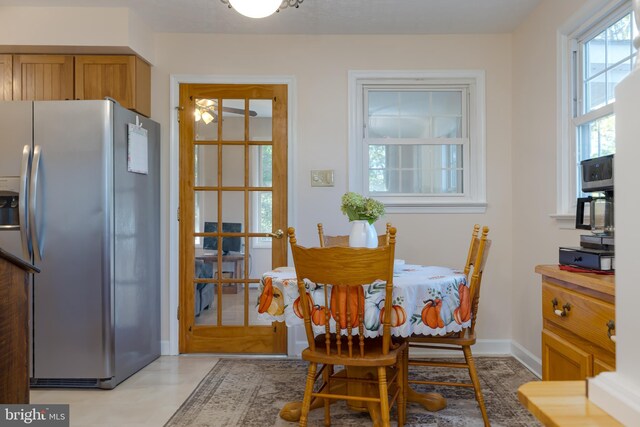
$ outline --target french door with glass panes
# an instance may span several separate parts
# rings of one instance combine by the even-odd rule
[[[282,233],[287,227],[287,85],[180,84],[180,248],[179,347],[181,353],[203,352],[226,353],[286,354],[286,327],[281,323],[266,322],[259,319],[256,311],[260,278],[264,272],[287,263],[287,242]]]

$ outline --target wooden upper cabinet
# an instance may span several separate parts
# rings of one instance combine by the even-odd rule
[[[13,100],[60,100],[73,99],[74,59],[73,55],[13,55]]]
[[[102,99],[106,97],[111,97],[120,103],[123,107],[134,110],[146,116],[150,116],[150,66],[139,58],[135,56],[111,55],[77,55],[75,59],[75,99]]]
[[[8,54],[2,54],[0,57],[0,100],[12,100],[13,98],[12,94],[13,90],[12,85],[12,77],[13,73],[12,62],[12,55]]]

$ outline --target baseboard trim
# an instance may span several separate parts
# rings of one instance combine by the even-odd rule
[[[488,340],[477,340],[476,344],[472,346],[472,352],[474,356],[507,356],[511,355],[511,340]],[[462,357],[462,351],[448,350],[441,350],[421,348],[412,348],[410,351],[411,356],[422,357]]]
[[[168,355],[169,356],[174,356],[180,354],[178,353],[173,353],[171,350],[170,340],[161,340],[160,345],[161,343],[160,350],[160,354],[164,356]]]
[[[640,388],[626,380],[616,372],[604,372],[593,378],[588,378],[588,388],[587,392],[589,400],[624,425],[637,425],[638,419],[640,419]]]
[[[521,363],[526,367],[535,375],[539,378],[542,378],[542,366],[541,359],[537,357],[530,352],[522,346],[516,341],[511,341],[511,346],[510,353]]]
[[[472,347],[472,353],[476,356],[513,356],[526,367],[535,375],[540,378],[542,369],[541,360],[516,342],[511,340],[502,340],[480,339]],[[415,348],[411,350],[412,356],[421,357],[462,357],[461,351],[451,351]],[[307,342],[299,339],[295,332],[290,330],[289,333],[289,348],[288,357],[296,359],[300,358],[302,350],[307,347]],[[161,355],[176,355],[179,353],[172,353],[169,340],[161,342]]]

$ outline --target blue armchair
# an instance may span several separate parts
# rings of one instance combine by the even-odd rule
[[[211,306],[215,295],[214,284],[210,283],[199,283],[196,285],[195,296],[195,316],[198,317],[202,311]],[[195,272],[197,278],[213,278],[213,265],[210,263],[206,263],[202,260],[195,259]]]

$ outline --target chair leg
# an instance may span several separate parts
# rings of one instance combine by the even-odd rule
[[[398,360],[396,367],[398,374],[397,380],[398,394],[397,403],[398,423],[398,427],[402,427],[406,420],[406,403],[404,387],[405,387],[405,375],[404,354],[400,354]]]
[[[388,396],[388,392],[386,374],[386,368],[383,366],[378,366],[378,379],[379,385],[380,401],[381,417],[382,427],[389,427],[390,423],[389,410]]]
[[[317,364],[310,361],[308,372],[305,389],[304,396],[302,404],[301,413],[299,424],[300,427],[306,427],[308,420],[308,415],[310,408],[311,400],[311,396],[313,389],[314,381],[317,369]]]
[[[480,384],[472,354],[470,346],[463,346],[463,351],[473,386],[474,386],[475,396],[480,408],[485,427],[490,427],[490,423],[488,417],[482,393]]]
[[[409,349],[408,344],[403,353],[404,373],[404,385],[403,383],[404,391],[404,395],[405,409],[408,404],[409,385],[408,380],[409,375],[408,371],[409,367]]]
[[[324,426],[329,427],[331,424],[330,408],[331,400],[327,398],[324,399]],[[330,376],[333,372],[333,365],[326,365],[323,371],[323,376],[324,384],[327,384],[328,392],[331,392],[331,388],[329,384]]]

